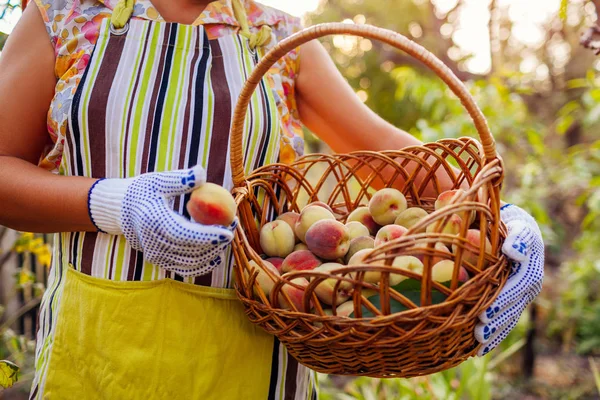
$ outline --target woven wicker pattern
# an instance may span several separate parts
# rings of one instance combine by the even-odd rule
[[[499,188],[503,175],[501,162],[496,155],[494,142],[483,116],[466,89],[439,60],[424,49],[399,34],[371,26],[338,24],[326,24],[309,28],[283,41],[263,58],[249,79],[237,104],[231,138],[231,156],[240,224],[233,246],[236,260],[236,289],[250,320],[280,339],[301,363],[320,372],[381,377],[393,376],[408,377],[428,374],[455,366],[476,352],[477,346],[473,332],[479,314],[491,304],[508,277],[507,261],[500,251],[506,232],[499,219]],[[461,100],[472,117],[481,137],[481,144],[472,138],[450,139],[395,151],[377,152],[366,151],[340,155],[309,154],[291,165],[271,164],[244,176],[242,154],[242,135],[246,109],[255,87],[269,67],[292,48],[317,37],[338,33],[346,33],[381,40],[407,52],[422,61],[441,77]],[[330,205],[338,221],[345,222],[348,214],[358,207],[367,205],[374,192],[381,187],[395,187],[403,192],[410,206],[418,206],[431,213],[400,238],[375,249],[362,265],[349,266],[327,273],[307,271],[289,273],[285,278],[274,276],[265,270],[277,283],[268,298],[256,282],[257,271],[250,266],[251,259],[261,266],[259,228],[286,211],[300,211],[308,202],[321,201]],[[354,318],[326,314],[325,306],[314,293],[315,287],[327,279],[334,279],[337,287],[348,282],[353,286]],[[293,304],[281,288],[299,276],[310,280],[303,299],[304,313],[293,305],[291,310],[281,309],[281,297]],[[420,282],[420,299],[410,298],[390,285],[390,273],[405,275]],[[434,212],[434,200],[444,189],[440,183],[443,175],[466,192],[454,197],[451,205]],[[432,280],[433,258],[452,260],[454,264],[452,281],[446,286]],[[424,265],[422,275],[392,266],[394,259],[402,255],[420,256]],[[487,235],[492,251],[485,251],[483,234],[479,248],[470,247],[466,240],[470,216],[475,213],[474,226]],[[441,233],[453,214],[463,217],[459,236]],[[367,271],[381,271],[381,283],[375,284],[362,280]],[[458,279],[460,266],[467,270],[472,279],[461,285]],[[443,253],[433,247],[439,242],[454,248],[453,253]],[[369,290],[379,292],[377,305],[364,293]],[[477,254],[477,262],[467,261],[463,255],[468,252]],[[392,312],[392,304],[405,306],[405,311]],[[443,302],[434,301],[435,296],[443,296]],[[332,295],[333,311],[338,305]],[[423,232],[431,224],[433,231]]]

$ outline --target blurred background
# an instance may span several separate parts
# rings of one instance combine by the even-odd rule
[[[600,190],[600,58],[579,42],[597,22],[600,11],[600,0],[262,0],[267,4],[302,17],[307,25],[332,21],[380,26],[405,34],[437,55],[466,83],[486,116],[507,169],[502,198],[529,210],[541,226],[546,245],[546,272],[543,291],[502,346],[484,358],[471,359],[455,369],[426,377],[407,380],[356,379],[321,375],[321,399],[600,399]],[[419,63],[385,45],[359,38],[338,36],[322,41],[361,100],[389,121],[427,142],[442,138],[477,135],[456,98]],[[0,398],[20,398],[31,383],[36,308],[43,290],[49,257],[49,244],[46,237],[13,232],[0,227],[0,357],[21,365],[21,381],[10,391],[0,392]],[[20,1],[0,0],[0,50],[20,14]],[[307,152],[328,151],[319,140],[306,131]],[[588,46],[600,45],[588,39]]]

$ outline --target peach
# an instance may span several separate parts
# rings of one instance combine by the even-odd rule
[[[464,250],[463,249],[462,258],[463,260],[475,266],[476,266],[478,261],[479,255],[481,251],[481,231],[477,229],[468,229],[466,237],[467,243]],[[487,237],[485,237],[485,253],[491,253],[492,249],[491,243]],[[452,248],[454,253],[456,253],[458,249],[457,245],[453,243]],[[483,268],[487,267],[488,262],[484,258],[483,264]]]
[[[370,212],[368,207],[364,206],[363,207],[359,207],[352,211],[347,218],[347,222],[346,223],[354,221],[359,222],[365,226],[369,231],[370,235],[375,235],[380,228],[377,224],[373,219]]]
[[[438,282],[448,282],[452,280],[452,278],[454,267],[454,261],[448,260],[443,260],[433,265],[432,270],[432,280]],[[459,272],[458,278],[459,282],[466,282],[469,278],[468,274],[465,268],[461,266]]]
[[[399,190],[392,188],[386,188],[377,191],[369,201],[369,211],[374,221],[378,224],[383,226],[394,223],[398,215],[407,208],[407,202],[405,196]]]
[[[333,278],[328,278],[323,280],[316,286],[314,291],[318,298],[323,302],[330,305],[333,303],[335,297],[335,304],[340,304],[349,299],[353,287],[352,283]],[[344,265],[336,263],[326,263],[314,269],[315,272],[330,273],[330,271],[345,267]],[[337,291],[334,297],[334,290],[337,284]],[[341,276],[340,274],[335,276]]]
[[[254,260],[250,260],[249,264],[250,268],[250,272],[252,273],[254,269],[258,270],[258,275],[257,275],[253,289],[255,295],[258,297],[258,290],[256,284],[261,288],[267,298],[271,292],[275,284],[275,280],[274,280],[265,272],[265,268],[269,270],[276,279],[279,275],[280,276],[279,272],[273,264],[266,260],[262,260],[262,264],[260,267]],[[251,278],[249,277],[248,271],[244,271],[247,279]]]
[[[268,258],[264,261],[266,261],[270,262],[281,274],[281,267],[284,260],[283,258],[277,257],[270,257],[272,258]]]
[[[417,257],[411,256],[399,256],[394,259],[392,265],[393,267],[406,270],[418,274],[422,274],[424,265]],[[398,283],[408,278],[403,275],[399,275],[401,278]]]
[[[379,230],[375,239],[375,247],[378,247],[388,242],[398,238],[405,234],[408,230],[405,227],[397,225],[386,225]]]
[[[295,212],[287,212],[283,214],[276,218],[276,220],[281,220],[287,223],[295,234],[295,226],[300,216],[300,214]],[[300,241],[299,240],[296,236],[296,242]]]
[[[307,244],[301,243],[297,243],[294,248],[294,251],[308,250],[308,246],[305,245]]]
[[[284,284],[281,289],[281,291],[278,296],[279,304],[282,309],[293,310],[295,306],[296,311],[304,312],[309,311],[304,309],[304,299],[305,289],[308,285],[308,279],[301,277],[290,280],[290,282],[297,285],[301,287],[300,289],[293,286],[289,284]],[[291,303],[288,302],[282,292],[286,293],[290,299]]]
[[[336,308],[336,315],[342,317],[350,317],[354,312],[354,305],[353,301],[347,301]]]
[[[405,210],[398,215],[394,222],[394,224],[402,226],[408,229],[415,225],[415,224],[428,215],[427,211],[421,208],[417,207],[412,207]],[[425,232],[425,229],[423,229],[417,232]]]
[[[350,240],[351,240],[358,237],[365,236],[369,236],[370,232],[368,228],[361,223],[357,221],[351,221],[346,223],[346,226],[348,229]]]
[[[452,254],[446,245],[441,242],[436,242],[432,250],[439,255],[434,255],[431,260],[433,265],[443,260],[449,259],[438,254],[442,253],[450,255]],[[420,261],[423,261],[425,256],[425,250],[424,252],[416,256]],[[428,244],[424,243],[420,243],[415,247],[420,248],[427,248]]]
[[[284,258],[292,252],[295,244],[295,238],[294,233],[286,222],[280,220],[276,220],[264,225],[260,231],[260,244],[264,253],[271,257],[280,257]]]
[[[310,206],[317,206],[322,207],[326,209],[332,213],[333,215],[333,211],[329,205],[323,202],[319,201],[315,201],[307,205],[307,207]]]
[[[355,253],[361,250],[366,249],[371,249],[375,247],[375,242],[373,238],[369,236],[361,236],[351,240],[349,245],[349,249],[345,257],[346,264],[350,260]]]
[[[232,194],[221,186],[211,183],[205,183],[193,191],[186,206],[188,212],[195,222],[206,225],[217,225],[228,226],[234,221],[237,207]]]
[[[309,228],[306,234],[305,241],[310,251],[319,257],[329,260],[334,260],[345,256],[348,251],[350,242],[347,227],[341,223],[335,220],[322,220],[317,222]]]
[[[316,205],[311,205],[313,206],[308,206],[303,209],[297,222],[295,226],[295,232],[297,237],[303,242],[305,242],[306,233],[311,226],[317,222],[321,220],[335,220],[334,216],[331,212],[324,208]]]
[[[443,228],[440,233],[444,234],[455,235],[455,236],[459,234],[461,228],[462,220],[457,214],[451,214],[450,218],[446,224]],[[428,225],[425,232],[431,233],[436,230],[438,225],[442,223],[442,219],[434,222]]]
[[[434,204],[435,210],[438,210],[448,205],[452,199],[456,195],[460,196],[466,192],[461,189],[456,189],[454,190],[449,190],[444,192],[440,194]],[[473,223],[475,219],[476,215],[476,211],[470,211],[469,214],[469,225]],[[465,214],[464,212],[460,215]]]
[[[287,256],[283,262],[281,269],[284,272],[308,270],[312,270],[323,263],[311,252],[307,250],[299,250],[301,251],[296,251]]]
[[[360,250],[351,257],[348,262],[348,266],[359,265],[367,265],[380,266],[385,265],[385,260],[380,260],[373,262],[367,264],[364,260],[372,251],[374,249],[370,249],[366,249]],[[376,283],[380,282],[381,278],[381,272],[377,271],[366,271],[363,276],[363,282]],[[351,276],[356,277],[358,274],[358,272],[353,272]]]

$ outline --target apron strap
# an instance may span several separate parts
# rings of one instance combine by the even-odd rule
[[[133,13],[135,0],[120,0],[114,8],[111,17],[111,22],[113,27],[117,29],[121,29],[125,27],[130,18]]]
[[[271,38],[272,28],[266,25],[262,25],[260,29],[254,33],[250,32],[247,14],[241,0],[233,0],[232,3],[234,15],[240,25],[240,35],[248,39],[250,47],[253,49],[264,46],[270,42]],[[114,29],[119,30],[125,28],[133,12],[135,0],[119,0],[117,4],[114,8],[111,17],[111,23]]]
[[[266,25],[262,25],[258,32],[251,33],[249,27],[247,14],[241,0],[233,0],[232,3],[234,15],[240,25],[240,35],[249,39],[249,44],[252,49],[266,45],[270,42],[271,38],[272,28]]]

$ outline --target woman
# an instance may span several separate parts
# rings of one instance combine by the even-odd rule
[[[30,398],[58,399],[81,398],[299,399],[316,398],[314,375],[294,361],[276,340],[248,322],[230,287],[232,282],[231,256],[222,256],[232,238],[232,227],[208,227],[188,221],[184,205],[190,191],[207,180],[231,187],[228,146],[231,113],[242,84],[261,53],[300,28],[299,20],[250,0],[119,0],[38,0],[24,12],[0,59],[0,202],[0,223],[18,230],[57,233],[48,287],[42,302],[36,356],[36,375]],[[410,135],[387,124],[358,101],[320,45],[314,41],[289,54],[275,66],[259,88],[249,113],[245,160],[248,171],[274,161],[291,162],[303,152],[300,124],[305,124],[338,152],[393,149],[420,143]],[[506,206],[501,213],[511,232],[504,249],[515,267],[505,290],[482,319],[474,334],[483,344],[481,354],[496,346],[514,326],[525,306],[539,293],[543,268],[543,249],[537,224],[516,206]],[[362,132],[378,131],[381,139],[375,142]]]

